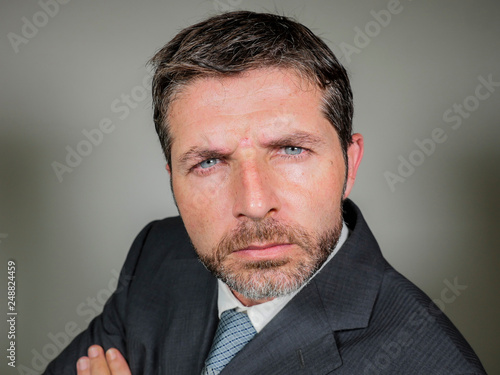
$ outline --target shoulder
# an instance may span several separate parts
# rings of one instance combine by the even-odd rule
[[[421,373],[432,374],[439,370],[441,374],[455,374],[460,373],[483,374],[484,370],[473,350],[458,330],[446,316],[430,299],[424,292],[391,267],[387,265],[376,302],[373,309],[368,330],[373,333],[378,331],[377,338],[378,344],[371,362],[367,366],[375,366],[379,371],[395,366],[406,373]]]
[[[196,253],[191,243],[181,218],[176,216],[150,222],[140,231],[133,242],[128,254],[122,271],[130,275],[135,275],[142,273],[151,275],[156,270],[163,264],[170,261],[182,259],[191,260],[197,259]]]
[[[352,202],[348,202],[344,207],[345,218],[352,231],[350,237],[339,254],[338,267],[334,271],[338,273],[347,269],[339,283],[349,280],[345,289],[351,289],[350,300],[373,301],[356,304],[365,308],[366,322],[364,329],[348,330],[339,333],[338,337],[341,347],[355,347],[357,353],[363,352],[363,359],[355,366],[361,366],[355,370],[365,374],[380,373],[436,374],[485,374],[479,360],[470,346],[454,325],[423,291],[394,269],[383,257],[378,245],[360,211]],[[357,306],[353,302],[348,306]]]
[[[132,250],[135,248],[140,248],[149,252],[154,252],[161,251],[166,256],[174,258],[179,257],[195,257],[195,253],[190,241],[182,220],[179,216],[174,217],[169,217],[164,219],[152,221],[143,228],[137,236],[132,245]]]

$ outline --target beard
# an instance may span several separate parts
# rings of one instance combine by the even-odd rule
[[[332,252],[339,239],[342,228],[342,216],[339,212],[336,222],[330,229],[321,233],[310,233],[298,225],[286,225],[271,218],[264,219],[260,221],[250,221],[242,222],[234,229],[224,235],[216,246],[207,254],[202,254],[197,251],[200,260],[210,272],[229,286],[229,288],[252,300],[270,299],[290,294],[298,290],[307,283]],[[232,253],[256,243],[286,243],[298,246],[301,256],[285,256],[279,259],[248,261],[236,260],[231,257]]]

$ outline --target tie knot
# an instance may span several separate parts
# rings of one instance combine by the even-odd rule
[[[247,314],[242,312],[238,312],[233,309],[231,310],[226,310],[221,314],[221,318],[219,324],[220,329],[225,333],[230,332],[241,332],[242,337],[246,337],[246,335],[250,333],[249,331],[254,332],[250,335],[252,336],[256,333],[254,328]]]
[[[252,339],[256,332],[247,314],[231,310],[227,310],[222,313],[211,349],[205,364],[203,375],[207,374],[214,375],[219,374],[222,370],[237,353]]]

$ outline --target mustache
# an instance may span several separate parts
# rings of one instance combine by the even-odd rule
[[[284,243],[295,244],[301,247],[306,251],[309,252],[311,248],[311,236],[305,229],[298,225],[291,225],[280,222],[272,218],[268,218],[260,221],[250,221],[240,222],[237,227],[233,229],[224,235],[216,246],[216,257],[220,260],[233,252],[247,247],[252,244],[261,243]]]

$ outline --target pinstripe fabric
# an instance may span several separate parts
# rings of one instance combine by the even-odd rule
[[[222,370],[231,360],[254,336],[256,332],[247,314],[230,310],[226,310],[221,314],[221,318],[215,336],[214,341],[201,375],[218,375]]]

